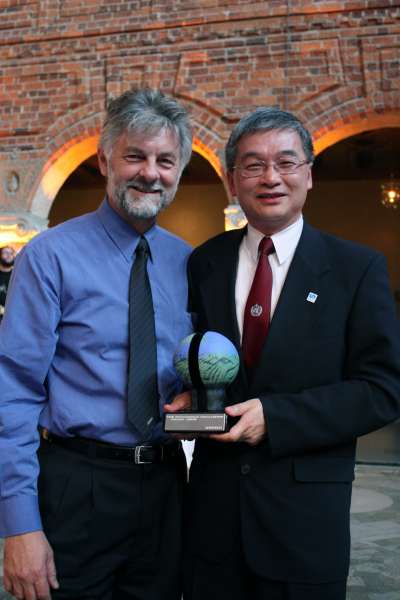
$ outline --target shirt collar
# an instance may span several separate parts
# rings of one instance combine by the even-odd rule
[[[141,235],[122,218],[110,205],[106,197],[96,211],[102,224],[107,233],[120,250],[128,262],[130,262],[134,254]],[[152,245],[157,234],[158,227],[154,224],[144,235],[149,245],[150,251],[150,258],[152,258]]]
[[[299,241],[303,227],[303,218],[301,214],[297,221],[277,233],[270,236],[273,242],[278,262],[280,265],[293,255]],[[261,240],[265,235],[249,224],[247,226],[247,233],[245,239],[246,248],[254,262],[258,262],[258,247]]]

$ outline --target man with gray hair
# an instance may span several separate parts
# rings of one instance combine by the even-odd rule
[[[182,171],[191,157],[192,139],[188,115],[178,102],[156,90],[129,91],[109,103],[98,149],[100,170],[107,180],[107,195],[97,211],[68,221],[36,237],[19,253],[0,337],[0,535],[5,536],[4,587],[18,599],[179,600],[181,596],[180,579],[182,494],[186,479],[186,463],[180,443],[164,435],[161,420],[162,409],[180,389],[171,361],[178,342],[191,331],[191,320],[187,312],[186,262],[190,249],[186,243],[156,225],[156,215],[173,200]]]
[[[248,227],[222,234],[195,249],[188,262],[190,307],[197,314],[199,333],[214,330],[233,340],[242,358],[238,379],[229,388],[226,412],[233,420],[230,432],[197,440],[191,466],[185,528],[187,532],[185,600],[345,600],[350,545],[349,514],[357,437],[395,420],[400,414],[400,338],[384,257],[371,249],[319,232],[304,221],[301,212],[312,183],[313,146],[310,134],[293,114],[270,107],[261,107],[243,118],[234,128],[226,148],[226,163],[231,193],[237,197],[248,220]],[[191,399],[184,393],[167,410],[186,409]]]

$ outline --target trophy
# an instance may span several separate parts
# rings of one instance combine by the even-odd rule
[[[164,428],[167,433],[222,433],[228,430],[228,418],[224,411],[226,396],[225,390],[226,386],[233,382],[239,370],[239,358],[237,350],[230,340],[221,334],[213,331],[209,331],[202,334],[196,333],[186,337],[181,342],[174,356],[174,367],[185,386],[192,388],[192,407],[190,411],[165,414]]]

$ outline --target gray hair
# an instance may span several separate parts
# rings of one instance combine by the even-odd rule
[[[180,146],[180,157],[182,170],[188,164],[192,151],[192,132],[188,114],[185,108],[174,99],[158,90],[147,89],[131,90],[124,93],[110,102],[107,107],[107,111],[100,138],[99,144],[106,155],[110,154],[116,139],[126,131],[154,134],[162,130],[169,130],[178,135]]]
[[[291,130],[295,132],[299,135],[307,161],[312,163],[314,159],[313,142],[310,134],[298,118],[293,114],[274,107],[259,107],[243,117],[234,127],[225,148],[225,155],[226,167],[228,171],[232,171],[236,160],[237,148],[239,142],[243,136],[261,131],[280,130]]]

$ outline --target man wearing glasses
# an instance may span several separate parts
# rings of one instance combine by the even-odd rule
[[[214,599],[247,600],[341,600],[345,599],[350,550],[349,513],[357,437],[385,425],[399,416],[400,388],[399,335],[384,257],[371,249],[319,232],[303,221],[302,209],[312,182],[313,144],[309,133],[294,115],[274,108],[259,108],[236,124],[226,147],[226,164],[231,192],[237,197],[248,220],[247,228],[221,234],[194,251],[189,260],[191,310],[198,315],[198,331],[214,330],[232,339],[242,356],[240,374],[229,390],[226,411],[234,423],[229,432],[197,439],[191,471],[187,509],[186,600]],[[169,411],[188,407],[188,394],[179,396]]]

